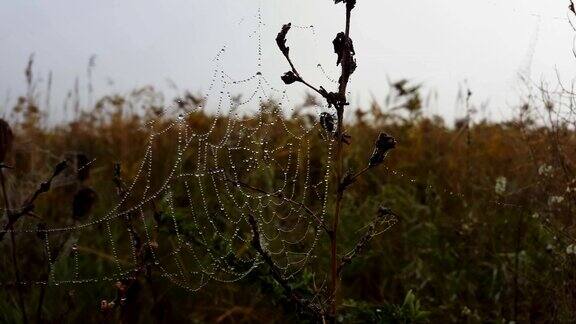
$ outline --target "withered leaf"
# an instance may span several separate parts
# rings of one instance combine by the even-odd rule
[[[369,167],[373,167],[381,164],[384,160],[388,151],[396,147],[396,140],[391,136],[385,133],[380,133],[378,138],[375,143],[374,151],[369,161]]]
[[[282,81],[286,84],[291,84],[293,83],[301,80],[301,78],[297,76],[294,72],[290,71],[288,71],[282,76],[281,77]]]
[[[345,39],[345,33],[343,32],[339,32],[333,42],[334,51],[337,55],[337,60],[336,64],[338,65],[342,62],[342,58],[344,53]]]
[[[290,23],[283,25],[283,26],[281,30],[278,34],[276,38],[276,41],[279,48],[285,56],[289,56],[289,47],[286,46],[286,42],[287,42],[286,38],[287,34],[291,27],[291,23]]]

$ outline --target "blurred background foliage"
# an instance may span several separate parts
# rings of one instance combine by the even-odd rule
[[[496,122],[476,119],[470,93],[461,101],[466,117],[449,126],[439,116],[425,116],[422,89],[402,81],[391,85],[388,101],[348,111],[347,127],[353,143],[348,149],[348,167],[357,170],[365,165],[379,132],[384,131],[394,136],[399,143],[386,160],[386,167],[375,170],[356,182],[346,194],[342,219],[342,250],[351,248],[380,205],[391,208],[401,218],[396,226],[371,242],[369,249],[343,272],[342,293],[345,299],[338,320],[347,323],[394,323],[567,322],[576,317],[573,233],[576,183],[573,176],[576,141],[573,120],[544,92],[526,99],[513,120]],[[20,97],[14,107],[6,107],[16,142],[5,162],[14,168],[6,171],[8,189],[14,202],[21,201],[47,177],[58,162],[65,159],[77,166],[79,155],[93,161],[89,176],[79,179],[73,174],[57,179],[51,191],[36,202],[36,214],[53,227],[74,224],[72,213],[73,198],[80,188],[90,187],[97,195],[92,214],[105,214],[118,198],[114,184],[114,163],[121,162],[124,179],[134,178],[145,151],[150,129],[143,127],[153,119],[157,125],[169,124],[175,116],[162,115],[163,95],[151,87],[144,87],[127,94],[112,94],[96,100],[92,106],[80,107],[78,103],[67,108],[76,115],[71,121],[48,126],[36,92]],[[25,286],[24,293],[29,316],[50,323],[77,322],[94,323],[106,320],[129,322],[220,322],[224,323],[251,322],[275,323],[312,321],[289,304],[280,288],[261,266],[243,280],[231,284],[211,283],[199,292],[191,293],[153,274],[138,280],[123,306],[109,312],[103,311],[101,301],[116,299],[117,283],[108,281],[81,285]],[[81,271],[93,274],[109,273],[113,265],[104,228],[97,227],[80,242],[92,258],[79,265]],[[46,276],[42,237],[18,235],[18,260],[21,271],[30,279]],[[16,287],[5,284],[0,291],[0,322],[21,322]],[[156,158],[154,174],[165,175],[171,165],[161,157],[175,156],[173,135],[158,140],[153,148]],[[299,122],[315,126],[319,116],[313,98],[308,97],[286,119],[287,124]],[[0,278],[3,283],[13,281],[9,240],[5,237],[0,246]],[[320,253],[316,262],[293,283],[295,289],[314,286],[313,271],[326,265],[329,255]],[[187,116],[186,123],[195,129],[208,129],[215,116],[208,111],[200,111]],[[189,105],[200,105],[200,97],[186,92],[181,98]],[[168,236],[170,230],[158,223],[158,244],[163,247],[162,235]],[[70,263],[58,264],[58,274],[71,274]],[[17,226],[34,226],[39,220],[26,217]],[[262,104],[262,110],[279,108],[272,99]],[[326,152],[318,149],[311,151],[313,161]],[[185,215],[177,214],[186,235]],[[152,179],[157,186],[163,179],[159,176]],[[129,253],[120,251],[121,258],[128,258]],[[319,134],[316,146],[323,144]]]

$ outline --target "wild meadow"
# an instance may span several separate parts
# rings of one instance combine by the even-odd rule
[[[276,40],[291,69],[281,77],[285,84],[307,86],[311,93],[288,107],[282,100],[220,92],[216,110],[204,95],[185,91],[171,100],[152,87],[140,87],[128,93],[110,93],[87,103],[72,95],[61,108],[73,116],[66,121],[48,124],[47,94],[37,88],[32,61],[25,72],[29,90],[8,106],[2,106],[4,118],[0,122],[0,162],[3,218],[0,239],[0,323],[323,323],[570,323],[576,318],[575,234],[576,184],[576,123],[573,92],[560,86],[551,88],[526,82],[530,93],[511,108],[515,116],[507,120],[489,120],[477,115],[479,107],[471,88],[459,100],[464,117],[451,124],[427,111],[426,89],[406,79],[389,83],[385,101],[359,107],[347,103],[346,86],[357,65],[348,29],[335,37],[334,46],[342,72],[336,93],[308,83],[291,60],[288,44],[290,25],[283,26]],[[356,1],[345,1],[348,22]],[[255,108],[249,113],[239,113],[244,106]]]
[[[391,94],[402,108],[392,111],[376,103],[357,112],[346,124],[355,147],[348,162],[352,167],[361,166],[370,155],[373,142],[381,129],[395,136],[399,144],[387,158],[385,168],[375,170],[356,183],[344,198],[346,204],[343,212],[344,246],[353,246],[355,234],[370,222],[378,206],[385,205],[398,215],[398,222],[388,231],[372,240],[370,247],[342,273],[342,289],[347,297],[341,302],[344,322],[363,322],[378,318],[393,318],[395,322],[410,322],[416,317],[432,322],[507,322],[515,318],[520,322],[564,322],[574,317],[573,236],[574,185],[573,181],[574,131],[569,123],[539,120],[535,111],[542,111],[554,118],[556,111],[553,103],[529,103],[519,108],[519,118],[504,122],[465,121],[449,126],[439,117],[422,117],[418,90],[402,95],[392,87]],[[22,217],[18,225],[24,227],[74,224],[74,197],[81,188],[91,188],[97,196],[90,214],[104,214],[117,200],[114,165],[121,161],[124,178],[135,177],[146,147],[147,131],[143,126],[150,120],[166,124],[172,122],[168,117],[156,116],[151,105],[138,110],[129,109],[144,96],[156,95],[152,89],[139,89],[128,95],[103,97],[71,122],[53,127],[43,126],[41,109],[33,98],[24,98],[10,111],[17,121],[10,124],[15,140],[5,162],[6,189],[14,203],[24,201],[61,161],[69,161],[69,168],[54,180],[51,190],[37,199],[33,216]],[[199,322],[273,322],[296,321],[298,317],[277,285],[266,276],[266,269],[258,269],[242,280],[228,284],[213,283],[192,294],[151,271],[150,276],[138,279],[138,288],[122,308],[109,314],[101,309],[101,301],[115,299],[118,289],[113,281],[53,286],[29,285],[20,288],[29,314],[33,316],[39,311],[44,322],[99,322],[107,318],[148,322],[194,321]],[[97,226],[79,237],[78,246],[83,255],[78,265],[82,273],[107,273],[114,262],[104,226]],[[43,253],[44,241],[40,233],[16,235],[18,267],[23,276],[42,279],[48,275]],[[21,322],[17,286],[3,284],[0,314],[3,322]],[[9,284],[14,279],[9,238],[3,236],[2,281]],[[209,112],[200,111],[189,116],[186,122],[198,129],[207,129],[214,119]],[[319,123],[313,109],[303,109],[297,115],[286,117],[286,123]],[[174,155],[174,142],[168,141],[154,146],[154,154],[159,157]],[[69,251],[58,271],[69,275],[73,273]],[[303,272],[294,285],[312,285],[311,273]],[[153,173],[164,174],[169,165],[160,158]],[[79,233],[72,232],[56,239],[61,245]],[[130,262],[129,251],[121,251],[118,256],[122,262]],[[77,164],[94,160],[83,175]],[[158,232],[170,231],[170,226],[158,223]],[[320,150],[311,150],[311,160],[319,159]],[[60,246],[52,246],[52,253],[58,257]],[[320,257],[317,267],[328,261]]]

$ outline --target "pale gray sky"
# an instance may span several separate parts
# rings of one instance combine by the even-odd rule
[[[24,92],[24,70],[29,53],[35,53],[37,73],[44,77],[52,70],[54,77],[54,97],[61,97],[73,86],[76,76],[85,81],[87,61],[92,54],[97,56],[94,78],[97,93],[106,93],[111,90],[126,91],[138,86],[150,84],[162,89],[167,86],[166,79],[172,79],[181,89],[202,90],[207,88],[213,67],[211,60],[223,45],[228,46],[223,58],[224,69],[232,76],[239,79],[257,72],[255,40],[246,37],[256,24],[255,16],[261,4],[265,26],[263,32],[263,72],[278,88],[282,86],[279,76],[288,69],[274,42],[274,37],[282,24],[289,21],[302,26],[315,25],[316,36],[308,30],[294,30],[288,38],[293,55],[302,72],[314,84],[329,84],[316,65],[321,62],[329,74],[336,75],[335,61],[330,42],[342,27],[343,8],[328,0],[102,0],[93,1],[73,0],[0,0],[0,101],[9,90],[12,97]],[[457,112],[454,104],[459,85],[466,81],[473,91],[476,102],[489,100],[493,119],[509,115],[511,105],[518,101],[520,87],[518,73],[528,73],[536,82],[543,78],[554,81],[556,67],[567,81],[576,75],[576,60],[572,55],[573,34],[567,21],[568,0],[359,0],[353,17],[352,30],[359,66],[354,76],[352,88],[353,102],[364,104],[373,96],[381,101],[389,79],[409,78],[437,91],[440,100],[428,113],[439,113],[451,120]],[[300,88],[292,95],[296,100],[304,90]],[[113,86],[106,84],[108,79],[115,81]]]

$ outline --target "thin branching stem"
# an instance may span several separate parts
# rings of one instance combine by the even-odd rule
[[[372,220],[368,226],[368,229],[362,237],[358,241],[353,249],[347,253],[342,258],[338,267],[338,274],[340,275],[345,266],[351,263],[353,259],[362,253],[370,241],[375,237],[385,232],[397,223],[397,216],[389,210],[384,208],[380,208],[376,217]],[[383,225],[385,225],[383,229]]]
[[[272,257],[261,244],[261,237],[257,222],[255,218],[252,214],[248,214],[248,221],[253,235],[251,244],[263,260],[268,265],[271,274],[275,281],[282,287],[289,298],[301,307],[322,318],[323,318],[323,310],[313,304],[307,299],[299,295],[290,285],[287,279],[282,274],[281,270],[274,262]]]
[[[297,76],[298,80],[297,81],[302,83],[315,92],[322,96],[324,96],[324,94],[317,88],[313,86],[304,79],[298,71],[293,63],[291,59],[288,51],[282,51],[284,56],[289,64],[293,73]]]
[[[338,34],[333,42],[335,51],[338,55],[337,64],[341,64],[341,72],[337,92],[329,92],[323,87],[315,88],[303,79],[292,62],[289,53],[289,49],[286,45],[286,36],[292,24],[287,24],[283,26],[276,39],[279,48],[291,67],[291,71],[285,73],[282,79],[287,85],[296,82],[303,83],[326,99],[329,107],[335,107],[337,120],[334,136],[336,143],[334,158],[335,170],[333,175],[336,184],[334,210],[329,228],[323,226],[328,234],[330,245],[330,277],[325,309],[326,316],[331,322],[335,322],[337,313],[339,298],[338,293],[340,280],[339,276],[343,264],[349,263],[355,255],[359,254],[370,239],[377,235],[376,227],[384,222],[381,218],[374,221],[368,233],[362,237],[356,247],[341,260],[338,256],[338,231],[340,222],[342,203],[346,189],[360,177],[374,167],[381,164],[389,149],[394,148],[395,139],[382,132],[376,143],[375,151],[370,159],[369,164],[361,170],[354,174],[344,172],[344,144],[349,144],[349,136],[345,133],[344,116],[345,107],[348,105],[347,90],[350,79],[356,68],[355,54],[353,44],[350,37],[351,21],[351,13],[356,4],[356,0],[337,0],[335,3],[344,2],[346,6],[345,31]],[[270,195],[265,191],[237,181],[232,181],[233,183]],[[272,194],[278,197],[290,201],[280,194]],[[304,209],[308,210],[304,204],[297,203]]]
[[[13,233],[13,228],[16,222],[23,216],[29,215],[30,216],[35,216],[33,212],[34,210],[34,204],[38,197],[39,197],[50,189],[53,179],[63,171],[66,166],[66,162],[62,162],[56,166],[55,170],[49,179],[45,182],[41,183],[31,196],[30,196],[18,210],[11,211],[8,205],[7,194],[3,187],[5,197],[6,209],[9,211],[8,216],[8,223],[4,226],[4,230],[0,234],[0,241],[2,241],[4,237],[7,232]],[[0,179],[4,184],[4,177],[2,172],[2,168],[0,168]]]
[[[3,193],[4,202],[8,217],[8,230],[10,230],[11,244],[12,263],[16,281],[16,285],[18,296],[19,307],[21,311],[23,323],[28,323],[27,315],[21,283],[21,278],[19,269],[17,261],[17,251],[15,235],[14,231],[12,230],[14,222],[12,222],[13,216],[10,211],[10,208],[8,196],[5,183],[4,174],[2,168],[0,168],[0,183]]]
[[[339,280],[338,267],[339,263],[338,258],[338,228],[340,220],[340,215],[343,196],[345,188],[342,188],[344,156],[343,152],[344,136],[344,125],[343,121],[344,109],[346,102],[346,92],[351,72],[349,64],[351,52],[349,39],[350,33],[350,26],[352,6],[346,5],[346,25],[342,58],[342,70],[339,82],[339,94],[342,99],[336,107],[337,113],[337,130],[336,128],[337,144],[335,158],[337,164],[336,168],[337,188],[335,208],[332,225],[331,247],[331,313],[333,318],[336,318],[338,297],[338,284]]]

